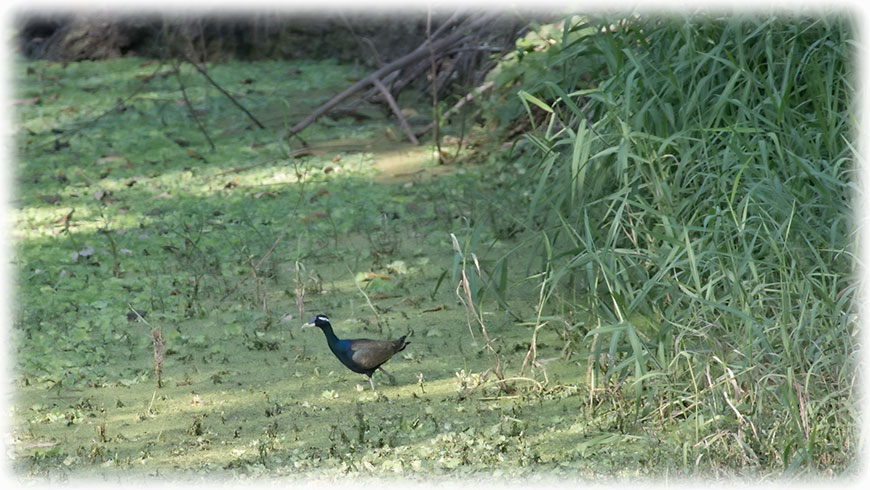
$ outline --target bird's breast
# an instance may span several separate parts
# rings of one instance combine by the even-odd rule
[[[329,346],[333,353],[343,364],[354,372],[365,373],[367,369],[363,369],[354,362],[353,357],[352,342],[349,340],[340,340]]]

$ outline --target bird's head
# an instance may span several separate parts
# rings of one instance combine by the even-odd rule
[[[324,315],[317,315],[310,321],[304,324],[303,323],[303,327],[314,326],[321,328],[325,327],[330,326],[330,322],[329,318]]]

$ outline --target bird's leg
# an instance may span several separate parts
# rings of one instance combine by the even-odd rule
[[[370,374],[369,376],[369,380],[371,385],[372,390],[375,391],[376,391],[374,383],[372,378]]]
[[[391,384],[395,385],[396,383],[396,381],[393,375],[391,374],[382,367],[377,368],[379,369],[385,373],[390,379]]]

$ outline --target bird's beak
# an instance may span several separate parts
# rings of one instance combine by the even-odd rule
[[[313,321],[309,321],[301,326],[302,329],[309,327],[314,326],[314,322]]]

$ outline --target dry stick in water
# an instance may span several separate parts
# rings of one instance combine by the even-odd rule
[[[444,163],[441,150],[439,113],[438,108],[437,85],[437,71],[435,59],[435,54],[430,36],[431,26],[431,6],[427,14],[427,23],[426,27],[427,39],[427,43],[429,46],[429,52],[431,75],[432,100],[434,129],[433,132],[433,138],[436,144],[438,159],[438,163]]]
[[[180,89],[185,103],[191,116],[196,123],[201,133],[203,134],[210,146],[213,152],[215,149],[215,145],[209,135],[205,127],[195,112],[193,105],[186,92],[186,89],[182,81],[179,68],[180,62],[176,62],[173,70]]]
[[[464,262],[461,271],[461,280],[457,286],[456,293],[457,297],[463,304],[466,309],[468,327],[474,339],[473,331],[471,325],[471,317],[473,316],[481,328],[485,341],[485,346],[491,353],[495,359],[496,365],[493,370],[498,379],[499,386],[503,391],[510,392],[514,390],[507,385],[501,366],[500,358],[496,350],[492,347],[490,339],[481,315],[476,309],[474,305],[469,281],[465,269]],[[450,233],[454,249],[457,253],[461,253],[461,249],[459,245],[458,240],[454,234]],[[476,255],[472,253],[471,255],[479,278],[482,275]],[[460,292],[460,288],[464,293],[465,298]]]
[[[155,327],[152,331],[152,335],[154,347],[154,368],[157,379],[158,388],[163,388],[162,377],[162,368],[165,352],[164,339],[161,330]]]
[[[473,304],[470,287],[466,273],[462,270],[462,277],[456,291],[458,298],[462,302],[468,314],[469,310],[480,326],[485,340],[485,346],[491,353],[495,359],[496,365],[493,369],[493,373],[497,376],[499,385],[504,391],[514,391],[505,384],[505,378],[501,368],[500,358],[496,350],[493,348],[485,326],[479,313],[476,309]],[[461,287],[465,295],[464,299],[459,292]],[[469,320],[469,329],[471,327]]]
[[[395,115],[408,138],[416,147],[420,144],[410,127],[406,119],[402,113],[396,102],[388,90],[379,79],[375,78],[372,82],[382,94],[387,101],[388,104]]]
[[[260,289],[264,279],[257,275],[257,267],[259,266],[259,262],[256,267],[253,263],[254,256],[250,255],[248,258],[248,262],[250,269],[249,275],[253,275],[256,281],[255,290],[255,298],[258,302],[262,299],[264,311],[268,311],[266,306],[266,294],[264,291],[261,299],[261,293]]]
[[[297,317],[301,319],[304,315],[304,306],[305,284],[304,279],[301,279],[302,269],[304,269],[304,265],[297,260],[295,263],[296,281],[295,294],[297,307],[299,316]]]
[[[463,97],[452,107],[443,114],[442,119],[446,119],[454,114],[477,95],[481,94],[494,86],[494,82],[488,81],[470,92]],[[418,130],[415,134],[418,136],[422,135],[433,129],[435,122],[433,121],[428,124],[424,127]]]
[[[545,380],[548,383],[548,377],[546,369],[542,364],[537,361],[537,339],[538,331],[547,324],[546,320],[543,324],[540,320],[542,314],[544,302],[544,291],[547,280],[542,281],[539,297],[536,322],[529,348],[523,361],[520,373],[524,376],[527,365],[531,364],[531,366],[540,368],[544,374]]]
[[[372,83],[373,79],[379,79],[395,71],[425,58],[430,52],[430,41],[426,42],[407,55],[382,67],[341,92],[319,107],[285,133],[285,137],[294,136],[316,120],[362,88]],[[469,33],[491,22],[495,14],[482,16],[470,23],[461,26],[455,31],[438,40],[431,43],[431,50],[438,52],[459,41]],[[458,16],[457,12],[431,36],[434,38],[448,27],[453,25]]]
[[[371,301],[369,297],[360,285],[355,276],[352,270],[345,263],[345,266],[353,279],[354,283],[359,291],[365,298],[368,305],[378,319],[381,319],[378,311]]]
[[[188,57],[185,56],[186,61],[192,65],[204,78],[241,110],[261,129],[265,129],[264,125],[240,103],[230,94],[212,79],[205,70]]]
[[[120,265],[118,257],[118,253],[115,242],[112,237],[110,231],[106,228],[98,230],[106,236],[109,242],[111,247],[111,251],[113,259],[113,277],[120,277]]]
[[[158,388],[163,388],[162,377],[162,366],[165,355],[165,344],[161,329],[159,328],[153,328],[151,332],[154,349],[154,369],[157,376],[157,382]],[[132,307],[132,304],[128,303],[129,309],[144,323],[149,326],[151,325],[145,319],[139,311]],[[152,405],[153,403],[153,396],[152,398]],[[150,411],[150,405],[148,410]]]

